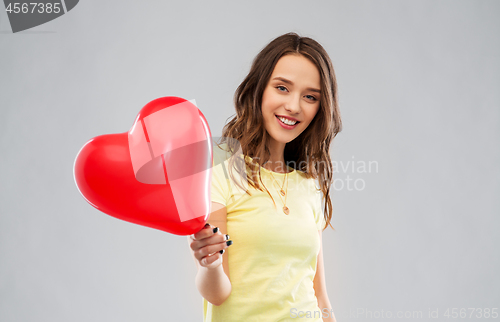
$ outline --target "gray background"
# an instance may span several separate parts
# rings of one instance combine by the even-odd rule
[[[398,311],[421,311],[426,321],[429,310],[439,309],[439,320],[444,320],[445,308],[492,308],[500,306],[498,248],[499,242],[500,144],[500,1],[238,1],[199,1],[193,2],[84,0],[63,17],[22,33],[12,34],[4,11],[0,18],[0,321],[202,321],[202,300],[194,285],[195,263],[191,258],[185,238],[117,220],[94,209],[80,195],[73,180],[72,168],[75,156],[84,143],[97,134],[128,132],[138,111],[151,99],[173,95],[195,100],[210,124],[214,136],[218,136],[227,118],[233,115],[232,94],[248,71],[253,57],[273,38],[291,30],[316,39],[330,52],[337,74],[344,129],[332,145],[332,157],[336,162],[377,161],[379,170],[368,173],[336,172],[338,180],[359,179],[366,183],[363,191],[339,189],[333,195],[335,229],[324,232],[324,253],[328,293],[339,321],[372,320],[359,310],[393,314],[393,320],[412,320],[394,317]]]

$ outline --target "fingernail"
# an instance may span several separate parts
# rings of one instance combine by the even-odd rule
[[[213,233],[217,233],[219,231],[219,227],[215,227],[213,230]]]
[[[225,236],[225,239],[226,241],[230,239],[230,237],[227,233]]]
[[[227,247],[228,246],[232,245],[233,241],[232,240],[228,240],[226,243]]]
[[[209,227],[211,225],[207,222],[204,227],[205,228]]]
[[[224,252],[224,249],[223,249],[218,252],[221,254],[225,253]]]

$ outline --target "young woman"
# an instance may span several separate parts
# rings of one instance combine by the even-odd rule
[[[188,238],[190,248],[197,264],[196,284],[204,302],[204,321],[326,321],[336,321],[326,290],[322,246],[322,232],[330,223],[332,212],[330,189],[332,182],[332,166],[329,151],[331,141],[341,129],[335,73],[330,59],[324,48],[313,39],[289,33],[272,40],[255,58],[250,71],[235,93],[236,116],[224,127],[222,139],[214,148],[214,164],[212,180],[212,211],[206,227]]]

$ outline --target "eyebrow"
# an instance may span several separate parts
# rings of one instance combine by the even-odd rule
[[[281,77],[276,77],[271,80],[279,80],[290,85],[293,85],[293,82],[285,78]],[[314,88],[307,88],[306,90],[307,90],[315,92],[320,93],[322,92],[318,89]]]

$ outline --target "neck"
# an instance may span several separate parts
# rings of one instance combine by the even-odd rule
[[[289,172],[284,160],[284,152],[285,144],[276,142],[272,142],[269,148],[271,153],[270,159],[263,165],[268,170],[279,173],[285,173]]]

